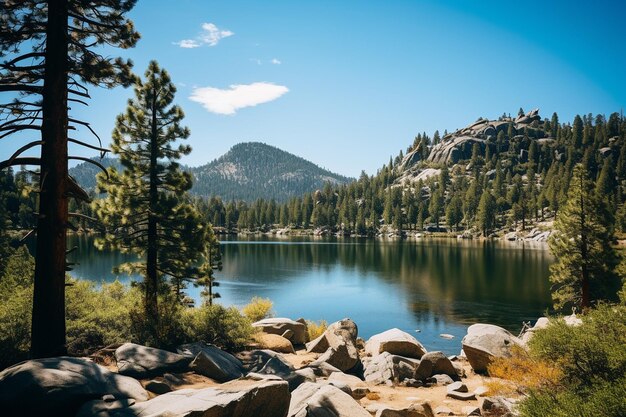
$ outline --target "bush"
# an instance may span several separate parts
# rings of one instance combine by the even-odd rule
[[[242,312],[251,322],[255,322],[263,319],[269,317],[273,317],[272,306],[273,308],[273,303],[270,299],[258,297],[253,297],[250,303],[242,308]]]
[[[214,344],[224,349],[232,351],[241,349],[251,342],[251,337],[254,331],[249,318],[241,313],[237,308],[233,307],[226,308],[218,304],[215,305],[203,305],[202,307],[186,309],[183,313],[183,326],[185,335],[189,341],[203,341]]]
[[[519,407],[523,416],[531,417],[556,416],[596,416],[626,416],[626,306],[600,305],[595,309],[582,316],[582,325],[573,327],[566,325],[563,320],[552,320],[547,328],[536,331],[529,343],[529,353],[515,354],[511,359],[495,361],[489,371],[495,375],[514,380],[529,396]]]
[[[327,322],[324,320],[322,320],[318,323],[312,321],[306,320],[308,336],[309,340],[313,340],[322,335],[326,330],[328,326]]]

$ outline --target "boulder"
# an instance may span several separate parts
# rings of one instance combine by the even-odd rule
[[[431,407],[427,402],[422,404],[412,404],[405,408],[399,409],[388,408],[388,406],[384,406],[378,409],[374,417],[434,417],[434,415]]]
[[[150,416],[185,417],[205,416],[218,417],[286,417],[289,405],[290,397],[287,385],[284,381],[250,381],[240,380],[226,383],[216,387],[200,389],[185,389],[171,392],[154,398],[150,400],[127,407],[110,410],[102,409],[106,405],[101,403],[91,404],[92,414],[83,413],[81,417],[91,416],[106,417],[146,417]]]
[[[435,415],[452,416],[454,415],[454,413],[449,407],[445,406],[439,406],[435,408],[434,413]]]
[[[317,377],[327,377],[331,375],[332,373],[337,372],[341,372],[339,369],[325,362],[321,362],[314,364],[310,364],[308,367],[312,369]]]
[[[307,343],[307,332],[306,325],[300,322],[292,320],[288,318],[267,318],[253,323],[252,326],[261,330],[265,333],[281,336],[285,334],[292,336],[288,339],[295,345],[301,345]]]
[[[406,357],[420,359],[427,351],[418,340],[411,335],[397,328],[394,328],[372,336],[367,342],[365,348],[366,353],[372,356],[375,356],[383,352],[388,352],[395,355]]]
[[[294,347],[289,339],[285,337],[274,334],[261,333],[255,338],[261,345],[264,349],[268,349],[276,352],[283,353],[295,353]],[[285,334],[289,333],[291,331],[286,331]]]
[[[256,351],[244,352],[240,354],[245,367],[249,372],[264,375],[272,375],[280,378],[288,382],[290,390],[294,389],[306,380],[305,376],[295,372],[295,368],[280,354],[269,350],[254,350]]]
[[[429,352],[422,356],[419,366],[416,369],[414,378],[420,380],[424,380],[437,374],[444,374],[455,380],[460,379],[455,368],[451,361],[442,352],[436,351],[434,352]]]
[[[152,377],[167,372],[179,372],[186,371],[190,362],[193,361],[191,357],[178,354],[164,350],[140,345],[132,343],[126,343],[115,350],[115,356],[117,363],[119,374],[140,378]]]
[[[548,326],[549,322],[549,319],[545,317],[540,317],[537,321],[532,328],[528,328],[522,335],[521,337],[521,341],[526,345],[530,339],[534,336],[534,334],[537,330],[542,329]]]
[[[515,400],[507,399],[503,397],[485,397],[482,401],[480,409],[485,412],[489,415],[494,415],[506,417],[511,417],[515,415]]]
[[[2,416],[73,416],[85,402],[108,395],[110,399],[132,399],[145,402],[148,398],[148,394],[137,380],[119,375],[87,359],[68,357],[57,357],[25,361],[7,368],[0,373],[0,408]]]
[[[460,382],[456,382],[447,386],[447,397],[459,400],[466,401],[471,400],[475,400],[476,398],[475,394],[468,392],[468,389],[466,385]]]
[[[468,416],[482,416],[481,411],[479,407],[473,406],[466,406],[462,408],[463,415]]]
[[[474,324],[468,328],[467,334],[462,341],[462,347],[464,352],[474,371],[479,373],[487,371],[487,367],[494,358],[499,358],[510,357],[513,346],[522,346],[523,342],[506,330],[498,326],[487,324]]]
[[[324,334],[307,345],[307,351],[312,352],[323,353],[314,364],[326,362],[342,371],[348,371],[358,365],[359,359],[358,350],[356,346],[356,340],[358,336],[358,329],[355,323],[350,319],[344,319],[330,325],[324,333]]]
[[[362,407],[349,395],[337,388],[331,385],[322,385],[310,383],[304,383],[293,392],[288,414],[289,417],[320,417],[324,416],[333,417],[371,417],[369,413]]]
[[[180,354],[194,358],[188,368],[199,374],[213,379],[219,382],[225,382],[242,377],[244,369],[241,361],[234,356],[220,349],[216,346],[210,344],[200,343],[193,343],[180,346],[176,349]]]
[[[352,397],[358,400],[366,396],[370,391],[366,383],[357,377],[340,372],[335,372],[328,378],[327,382],[332,385],[339,386],[339,384],[345,384],[350,388]]]
[[[389,382],[397,383],[405,379],[412,379],[420,362],[415,359],[402,357],[397,355],[393,355],[387,352],[383,353],[364,362],[365,367],[364,376],[366,381],[378,384],[383,384]]]
[[[436,374],[431,377],[431,379],[434,379],[436,384],[445,386],[446,385],[452,384],[454,381],[451,377],[446,374]]]

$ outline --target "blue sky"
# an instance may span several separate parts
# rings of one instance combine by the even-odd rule
[[[233,145],[243,141],[262,141],[296,154],[338,173],[357,177],[361,170],[373,174],[388,158],[409,145],[418,132],[460,128],[481,117],[496,118],[504,112],[515,114],[521,105],[526,111],[539,106],[544,117],[557,110],[562,120],[571,120],[575,114],[618,112],[626,101],[625,2],[491,1],[272,1],[140,0],[130,15],[142,37],[136,48],[120,53],[134,59],[136,72],[143,73],[150,59],[156,59],[171,75],[178,88],[176,102],[183,107],[191,134],[189,141],[194,150],[183,162],[200,166],[224,153]],[[75,113],[89,120],[104,139],[109,137],[116,114],[122,112],[133,91],[119,88],[112,90],[92,90],[93,101],[89,109],[77,109]],[[1,143],[0,153],[7,154],[16,147]]]

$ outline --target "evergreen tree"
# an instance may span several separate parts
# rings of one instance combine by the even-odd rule
[[[152,60],[145,74],[145,82],[137,81],[134,99],[129,100],[126,112],[118,116],[113,134],[112,151],[120,157],[123,168],[121,174],[113,167],[108,169],[108,179],[102,174],[98,175],[98,189],[108,193],[108,197],[96,202],[96,212],[99,218],[108,228],[107,234],[97,242],[98,246],[115,248],[145,257],[145,261],[127,263],[120,266],[120,271],[144,275],[144,308],[151,338],[159,339],[159,321],[158,298],[159,290],[168,279],[180,288],[179,281],[187,279],[193,272],[193,264],[201,258],[206,236],[206,228],[193,206],[185,201],[186,192],[191,188],[191,178],[175,161],[192,150],[186,145],[174,146],[173,142],[189,137],[189,130],[180,124],[184,116],[180,107],[172,104],[176,90],[167,73]]]
[[[8,120],[0,128],[0,137],[27,131],[39,131],[42,138],[22,147],[7,161],[0,163],[0,168],[19,164],[37,165],[40,169],[37,226],[36,260],[33,303],[31,352],[34,357],[58,356],[65,353],[65,276],[67,271],[66,250],[68,219],[68,197],[88,200],[88,195],[68,177],[68,159],[84,159],[68,156],[68,142],[94,148],[82,141],[68,138],[68,130],[83,127],[90,129],[88,122],[69,117],[69,109],[76,104],[85,104],[89,96],[87,86],[112,87],[131,83],[130,62],[103,56],[96,51],[103,46],[127,48],[134,46],[139,37],[125,14],[133,8],[135,0],[69,0],[51,1],[29,0],[0,0],[0,56],[3,60],[0,64],[0,92],[8,92],[9,103],[0,105],[0,115]],[[41,158],[20,157],[23,152],[36,146],[41,146]]]
[[[457,231],[459,224],[462,220],[463,216],[463,206],[462,201],[459,195],[455,194],[450,201],[447,207],[446,212],[446,221],[449,226],[454,226]]]
[[[431,221],[435,223],[438,231],[439,229],[439,225],[440,221],[444,208],[444,199],[442,191],[440,188],[437,188],[431,196],[429,206],[429,212],[431,217]]]
[[[613,227],[602,214],[603,213],[592,183],[581,164],[577,164],[574,170],[565,206],[560,210],[555,222],[555,230],[549,240],[550,248],[556,258],[556,262],[550,268],[551,274],[550,278],[553,284],[553,296],[555,307],[560,308],[571,305],[587,309],[597,300],[614,298],[619,287],[619,281],[615,273],[618,258],[612,246],[613,238],[612,233]]]
[[[489,233],[495,226],[496,203],[495,199],[489,190],[485,190],[482,194],[479,204],[478,209],[477,218],[479,227],[485,237],[489,235]]]

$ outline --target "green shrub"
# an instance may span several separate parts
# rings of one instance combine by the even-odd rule
[[[250,342],[253,331],[250,319],[241,313],[237,308],[233,307],[226,308],[218,304],[214,305],[203,305],[202,307],[186,309],[183,313],[183,322],[185,334],[189,341],[203,341],[214,344],[228,350],[240,350]]]
[[[555,320],[545,329],[538,331],[529,343],[530,356],[554,364],[562,374],[558,385],[528,390],[529,397],[522,403],[520,410],[523,416],[531,417],[548,416],[596,416],[626,416],[626,306],[617,306],[602,305],[582,316],[582,325],[574,327],[566,325],[562,320]]]
[[[322,335],[326,330],[328,326],[327,322],[324,320],[322,320],[318,323],[314,321],[306,320],[308,336],[308,340],[313,340]]]
[[[273,316],[272,307],[273,307],[273,303],[270,299],[258,297],[253,297],[250,303],[246,305],[242,308],[242,312],[251,322],[255,322],[263,319],[269,317]]]

